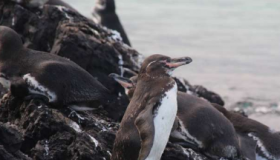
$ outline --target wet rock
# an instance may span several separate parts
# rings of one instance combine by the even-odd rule
[[[29,101],[24,101],[11,95],[2,100],[0,112],[0,125],[0,136],[5,138],[5,140],[0,139],[0,159],[2,155],[4,160],[9,159],[17,159],[13,157],[20,156],[25,157],[26,160],[32,159],[37,160],[58,160],[65,159],[72,160],[76,159],[83,160],[102,160],[110,158],[115,137],[116,131],[118,130],[119,124],[115,122],[104,114],[106,111],[102,108],[97,111],[78,113],[69,109],[63,109],[59,110],[51,108],[39,100],[34,99]],[[190,149],[185,149],[178,145],[170,144],[167,147],[162,159],[169,160],[167,159],[179,160],[188,158],[190,160],[197,156],[204,157],[198,153],[196,153]],[[9,123],[9,125],[3,124],[5,123]]]
[[[189,148],[183,148],[182,146],[170,143],[169,142],[165,150],[161,159],[162,160],[207,160],[207,158],[201,154],[196,152]]]
[[[225,103],[224,102],[220,95],[212,91],[211,91],[200,85],[191,85],[187,80],[183,78],[173,77],[177,84],[178,88],[179,91],[194,95],[201,97],[209,101],[209,102],[218,104],[222,106],[224,106]]]
[[[8,91],[8,89],[6,88],[1,84],[0,85],[0,97],[3,97],[5,93],[6,94]]]
[[[220,95],[219,95],[216,93],[207,89],[204,87],[200,85],[197,85],[193,86],[195,93],[200,97],[202,97],[209,101],[209,102],[218,104],[222,106],[224,106],[225,103],[224,102]]]
[[[79,115],[78,113],[71,113],[71,110],[67,109],[62,110],[58,110],[50,108],[45,104],[39,100],[23,101],[11,96],[2,101],[0,115],[2,123],[8,121],[13,125],[21,128],[20,133],[10,129],[3,133],[3,125],[0,123],[0,136],[5,138],[9,135],[13,133],[13,139],[6,139],[7,141],[0,140],[0,144],[5,144],[3,145],[11,148],[4,148],[10,154],[20,149],[20,151],[26,154],[33,159],[40,160],[51,159],[55,160],[68,159],[109,159],[111,148],[114,138],[107,136],[102,136],[99,134],[112,132],[115,133],[117,128],[115,123],[107,117],[102,116],[102,112]],[[75,116],[71,115],[73,114],[78,114]],[[105,139],[108,137],[109,140]]]
[[[19,131],[17,127],[8,123],[1,123],[0,121],[0,138],[1,136],[0,143],[0,159],[3,160],[32,160],[20,151],[20,149],[22,145],[23,139],[22,135]]]
[[[1,140],[0,138],[0,143],[5,146],[5,149],[12,153],[13,153],[19,150],[21,146],[22,140],[22,136],[18,131],[17,129],[13,128],[7,124],[0,123],[0,134]]]
[[[112,149],[116,132],[119,126],[119,122],[126,108],[128,101],[121,86],[106,75],[114,73],[129,77],[138,73],[143,58],[137,51],[122,43],[117,33],[94,23],[78,13],[63,7],[59,7],[50,5],[46,5],[42,8],[28,8],[12,1],[0,1],[0,24],[11,27],[17,31],[21,36],[25,46],[33,49],[47,52],[68,58],[79,65],[95,77],[115,95],[115,101],[110,105],[101,107],[96,111],[78,113],[67,108],[61,109],[60,110],[52,108],[43,102],[37,99],[26,101],[16,94],[9,94],[1,100],[0,113],[0,136],[7,137],[6,140],[0,140],[0,159],[6,160],[27,160],[31,159],[40,160],[59,160],[63,159],[72,160],[88,160],[109,159]],[[188,159],[199,159],[202,155],[189,149],[185,149],[178,145],[169,144],[161,158],[166,160],[171,159],[175,160]],[[7,92],[3,90],[3,94]]]

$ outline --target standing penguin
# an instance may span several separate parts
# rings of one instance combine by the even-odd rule
[[[133,96],[122,120],[114,144],[112,156],[111,160],[159,160],[164,150],[169,138],[170,134],[177,112],[177,85],[170,75],[175,68],[190,63],[191,59],[187,57],[186,58],[172,59],[166,56],[160,55],[154,55],[147,58],[143,63],[140,70],[137,85]]]
[[[107,98],[110,97],[109,92],[105,87],[87,72],[76,64],[68,59],[56,55],[24,48],[20,36],[14,31],[8,27],[0,26],[0,75],[1,77],[11,81],[21,78],[27,87],[29,94],[34,95],[39,95],[45,97],[50,103],[56,106],[70,106],[74,109],[80,110],[87,109],[98,106],[107,102]],[[22,88],[22,83],[19,87]],[[12,89],[15,90],[16,86]]]
[[[247,136],[240,132],[236,132],[231,122],[222,114],[207,101],[204,100],[193,95],[191,95],[181,92],[177,92],[177,98],[178,108],[177,117],[172,130],[170,137],[170,141],[174,143],[178,143],[184,146],[201,152],[210,157],[215,159],[223,157],[224,158],[231,158],[235,159],[239,157],[240,154],[243,157],[249,158],[250,160],[254,160],[256,153],[256,143]],[[134,95],[135,89],[137,82],[137,75],[129,79],[121,77],[115,74],[109,75],[112,77],[125,88],[127,94],[130,99]]]
[[[130,42],[126,33],[122,25],[116,12],[115,0],[97,0],[94,8],[92,14],[94,18],[92,19],[96,22],[94,23],[100,24],[110,29],[115,30],[120,33],[121,36],[124,43],[130,46],[131,46]]]

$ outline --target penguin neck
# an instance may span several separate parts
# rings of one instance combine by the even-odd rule
[[[176,82],[169,76],[163,76],[165,75],[159,76],[149,76],[145,74],[139,76],[139,82],[138,80],[136,88],[135,92],[136,92],[138,84],[142,87],[142,86],[146,86],[143,88],[147,88],[145,89],[150,90],[150,87],[158,86],[157,87],[162,89],[158,90],[153,90],[154,94],[159,94],[160,92],[168,90],[174,86]]]

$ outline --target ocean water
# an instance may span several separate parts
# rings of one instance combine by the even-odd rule
[[[280,22],[280,1],[278,0],[211,0],[133,0],[116,0],[118,14],[134,48],[146,56],[153,54],[164,54],[172,57],[189,56],[193,59],[193,62],[187,66],[182,67],[175,71],[175,75],[183,77],[190,81],[191,84],[197,84],[202,85],[220,94],[226,102],[226,106],[233,109],[240,108],[247,110],[251,117],[260,121],[276,129],[280,130],[280,124],[274,123],[280,120]],[[91,17],[91,12],[95,2],[94,0],[68,0],[69,3],[87,17]]]

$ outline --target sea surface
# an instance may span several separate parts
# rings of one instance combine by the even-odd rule
[[[226,102],[226,107],[233,109],[244,109],[251,117],[260,121],[280,131],[280,18],[280,0],[274,0],[197,0],[115,0],[117,5],[117,12],[134,48],[146,56],[153,54],[164,54],[172,57],[189,56],[193,59],[192,63],[175,71],[175,75],[186,78],[192,84],[198,84],[203,86],[220,94]],[[94,6],[95,0],[65,0],[87,17],[91,17],[91,12]]]

